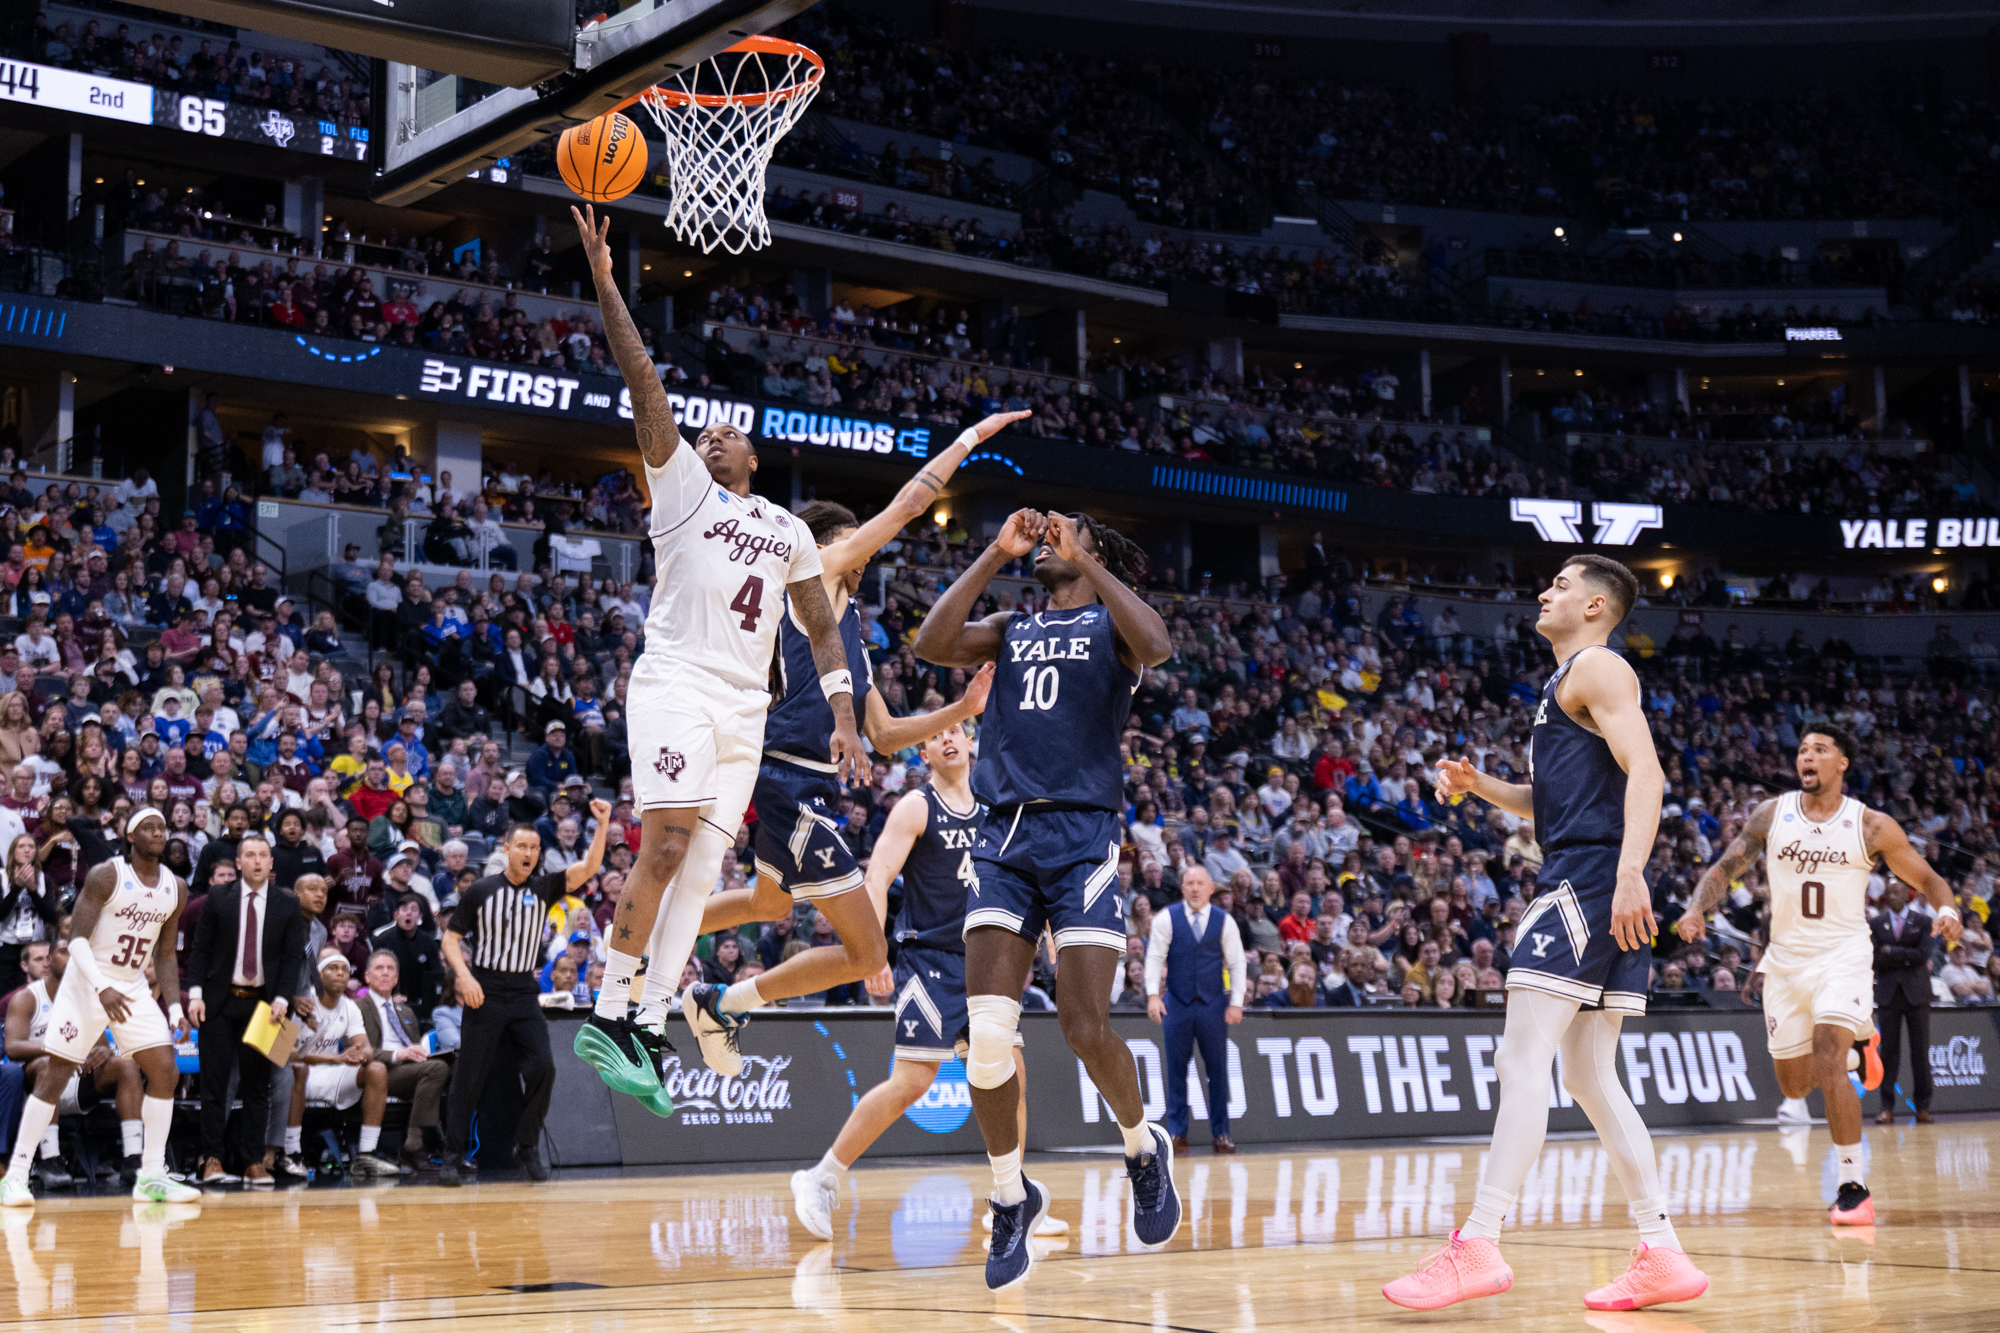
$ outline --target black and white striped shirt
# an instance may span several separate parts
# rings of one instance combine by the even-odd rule
[[[558,871],[534,876],[518,885],[501,873],[479,879],[463,894],[450,919],[449,929],[463,937],[472,937],[469,966],[490,973],[517,973],[532,981],[542,962],[541,954],[549,907],[568,892],[566,872]]]

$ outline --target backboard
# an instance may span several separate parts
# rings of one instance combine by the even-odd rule
[[[375,134],[381,155],[371,193],[380,202],[407,205],[573,125],[597,117],[675,70],[718,53],[744,37],[766,31],[810,7],[814,0],[637,0],[615,14],[595,19],[576,33],[570,68],[533,87],[492,89],[396,59],[386,62],[384,85],[378,89]]]
[[[523,87],[546,81],[570,68],[577,28],[569,0],[162,0],[161,9],[210,21],[276,33],[384,60],[409,61],[495,84]]]

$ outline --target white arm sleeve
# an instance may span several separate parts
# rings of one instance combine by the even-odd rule
[[[680,443],[664,467],[644,466],[646,484],[651,500],[651,536],[659,536],[683,523],[701,502],[714,483],[692,444],[683,433]]]
[[[1146,993],[1148,997],[1159,995],[1161,989],[1172,932],[1167,910],[1162,910],[1154,916],[1144,965]]]
[[[88,939],[83,937],[76,937],[71,940],[69,947],[69,966],[76,968],[89,984],[93,994],[104,990],[107,984],[98,967]]]

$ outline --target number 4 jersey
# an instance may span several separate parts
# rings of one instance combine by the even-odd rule
[[[692,444],[684,440],[663,468],[645,467],[652,503],[650,534],[655,548],[656,586],[645,628],[644,656],[664,660],[733,689],[765,695],[787,584],[821,573],[822,564],[809,530],[783,508],[760,496],[738,496],[715,484]]]
[[[890,933],[898,943],[951,953],[963,953],[962,927],[978,882],[972,855],[986,811],[975,801],[968,810],[954,810],[935,785],[925,784],[914,796],[925,801],[929,817],[924,831],[914,842],[902,870],[901,902]]]

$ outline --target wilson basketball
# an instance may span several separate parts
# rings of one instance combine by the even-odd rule
[[[600,202],[616,200],[630,194],[642,180],[649,159],[644,139],[635,122],[621,114],[613,113],[565,130],[558,140],[557,161],[562,179],[573,192],[587,199]]]

